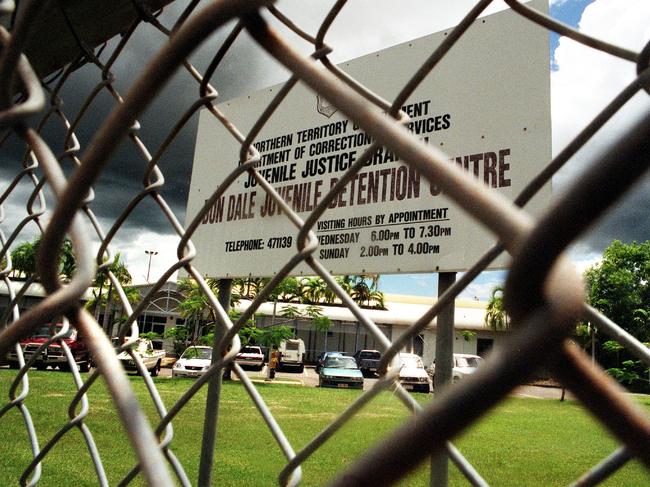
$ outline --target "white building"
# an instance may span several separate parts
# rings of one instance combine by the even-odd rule
[[[303,318],[287,320],[281,317],[283,307],[290,305],[304,311],[307,306],[293,303],[277,303],[274,320],[274,304],[270,302],[264,304],[259,308],[257,322],[260,327],[283,324],[294,328],[296,335],[304,340],[307,351],[307,361],[312,362],[323,351],[342,351],[351,354],[360,349],[381,349],[377,340],[358,321],[348,308],[341,306],[322,306],[322,313],[333,322],[328,332],[316,331],[309,318]],[[484,355],[502,335],[486,327],[484,322],[487,303],[469,300],[457,300],[455,308],[455,331],[454,352]],[[393,295],[386,294],[385,299],[386,310],[364,309],[364,314],[377,325],[390,341],[395,340],[429,310],[435,301],[435,298]],[[435,358],[436,336],[436,320],[434,319],[424,331],[411,339],[408,349],[422,356],[427,365]],[[237,307],[241,312],[249,306],[250,301],[241,301]]]

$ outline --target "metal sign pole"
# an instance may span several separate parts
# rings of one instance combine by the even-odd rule
[[[200,460],[198,484],[201,487],[208,487],[212,485],[212,479],[211,479],[216,439],[217,422],[223,371],[212,376],[209,382],[207,392],[205,416]],[[218,286],[219,292],[218,298],[221,305],[227,313],[230,306],[230,300],[233,282],[232,279],[221,279]],[[217,324],[218,329],[215,329],[212,356],[212,363],[220,359],[221,352],[218,348],[219,342],[223,336],[225,330]]]
[[[455,304],[453,301],[437,315],[435,368],[434,383],[434,395],[438,394],[450,383],[452,378],[454,334],[454,318]],[[448,455],[444,452],[431,457],[431,465],[430,486],[435,487],[446,487],[448,483]],[[440,272],[438,276],[438,298],[456,281],[456,272]]]

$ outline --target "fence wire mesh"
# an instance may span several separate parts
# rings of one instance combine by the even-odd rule
[[[90,392],[102,377],[139,463],[118,483],[125,486],[141,473],[148,485],[193,484],[174,452],[174,421],[201,389],[209,389],[198,484],[210,485],[212,475],[220,380],[225,365],[231,365],[287,462],[279,472],[280,485],[298,485],[302,480],[301,465],[383,390],[391,390],[419,420],[407,423],[334,476],[332,485],[386,485],[397,481],[430,456],[444,451],[472,485],[487,485],[480,474],[450,442],[542,366],[548,367],[621,443],[621,447],[575,482],[579,485],[595,485],[634,457],[650,469],[650,423],[612,380],[569,340],[577,320],[588,319],[650,367],[649,349],[584,302],[582,279],[561,253],[642,176],[648,167],[650,114],[645,115],[615,141],[547,212],[535,221],[521,208],[636,94],[648,90],[650,43],[640,52],[633,52],[578,32],[514,0],[505,1],[516,12],[541,28],[555,31],[585,45],[636,64],[638,77],[609,103],[528,185],[514,202],[506,202],[448,163],[443,153],[421,144],[402,127],[409,119],[399,108],[492,1],[479,1],[392,101],[385,100],[348,76],[329,60],[333,49],[326,44],[328,31],[338,16],[345,15],[346,0],[336,1],[314,37],[265,0],[190,1],[170,22],[163,2],[119,2],[133,17],[118,27],[119,37],[98,45],[80,34],[60,2],[0,1],[0,10],[9,28],[1,28],[0,95],[5,179],[1,205],[2,276],[11,300],[0,334],[0,354],[16,353],[20,365],[0,410],[0,422],[15,410],[21,415],[32,458],[17,481],[26,486],[42,481],[42,465],[71,429],[81,432],[100,485],[108,485],[108,478],[88,420],[94,412]],[[383,367],[503,251],[513,255],[504,298],[515,328],[508,340],[493,353],[483,369],[423,407],[397,382],[394,367],[303,447],[292,444],[254,384],[233,360],[240,347],[237,333],[293,267],[305,262],[329,287],[383,348]],[[485,254],[404,334],[392,343],[348,295],[313,254],[319,245],[312,228],[338,193],[381,145],[416,169],[497,236],[499,244]],[[298,83],[306,83],[372,136],[374,142],[303,222],[255,168],[261,156],[251,143],[288,92]],[[194,264],[193,233],[216,199],[244,172],[248,172],[298,228],[297,250],[290,262],[278,264],[277,273],[238,320],[233,320]],[[212,367],[179,398],[167,405],[138,355],[129,347],[139,336],[137,318],[160,289],[179,268],[194,278],[214,309],[220,326]],[[166,200],[165,165],[159,163],[187,123],[204,107],[241,143],[241,164],[223,182],[185,226]],[[249,133],[242,132],[217,109],[218,91],[210,82],[221,71],[230,48],[247,34],[292,76]],[[118,251],[111,244],[132,214],[144,206],[152,207],[178,237],[178,258],[134,309],[110,264]],[[77,392],[70,400],[67,422],[51,435],[40,434],[30,413],[30,369],[41,352],[57,342],[61,346]],[[127,318],[119,330],[147,388],[148,398],[137,397],[100,322],[78,304],[99,272],[106,272]],[[101,206],[92,189],[122,139],[130,143],[142,166],[139,190],[106,229],[92,209]],[[37,73],[25,53],[46,8],[58,8],[76,45],[63,53],[65,65]],[[185,113],[172,113],[175,124],[163,142],[152,146],[140,118],[179,68],[195,98]],[[27,310],[21,304],[33,280],[15,282],[10,249],[29,232],[41,234],[36,274],[46,293],[44,299]],[[162,39],[155,53],[133,60],[133,84],[115,78],[112,70],[139,29],[154,29]],[[81,375],[63,338],[71,325],[84,333],[97,366],[89,375]],[[17,341],[62,315],[64,328],[35,351],[26,356]],[[62,283],[58,257],[67,236],[71,241],[77,266],[70,280]],[[191,64],[191,53],[207,44],[215,55],[205,70]],[[67,93],[69,106],[63,105],[62,94],[75,76],[83,77],[86,92]],[[94,108],[99,99],[112,100],[110,114]],[[144,402],[153,404],[157,418],[145,414]],[[379,106],[393,118],[380,117],[369,105]],[[211,34],[227,31],[216,46]],[[55,140],[44,140],[43,133],[59,133]],[[311,47],[311,56],[303,54],[305,43]],[[10,227],[5,209],[11,202]]]

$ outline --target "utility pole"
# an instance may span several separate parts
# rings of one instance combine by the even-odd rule
[[[151,266],[152,257],[158,254],[158,252],[153,250],[145,250],[145,252],[149,257],[148,263],[148,267],[146,279],[147,283],[149,283],[150,272]]]

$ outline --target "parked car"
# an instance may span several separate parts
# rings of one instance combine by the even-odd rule
[[[359,350],[352,356],[355,358],[357,365],[364,375],[369,375],[376,374],[381,357],[381,352],[377,350]]]
[[[264,355],[260,346],[244,346],[236,356],[235,361],[236,363],[245,368],[250,367],[258,370],[262,370],[264,366]]]
[[[172,369],[172,378],[181,377],[190,377],[194,378],[203,375],[211,365],[212,351],[212,347],[206,346],[191,346],[186,349],[175,363]]]
[[[327,357],[319,373],[319,387],[353,388],[363,389],[364,378],[362,373],[357,366],[355,359],[352,357],[341,355]]]
[[[345,356],[346,354],[345,352],[335,351],[325,351],[327,352],[323,352],[318,356],[315,368],[315,372],[318,373],[322,367],[328,357],[335,356]]]
[[[478,355],[466,354],[453,354],[452,371],[452,382],[456,382],[464,377],[473,374],[482,363],[483,363],[484,359]],[[433,382],[435,374],[435,360],[429,368],[429,373]]]
[[[34,364],[39,370],[44,370],[49,366],[53,368],[58,368],[62,370],[69,370],[70,365],[60,342],[65,342],[71,352],[76,364],[81,372],[88,372],[90,365],[90,354],[83,337],[76,329],[70,326],[65,335],[49,344],[38,356]],[[35,352],[47,341],[53,336],[61,332],[64,325],[60,324],[49,324],[41,327],[30,337],[19,341],[25,361],[28,361]],[[12,367],[18,365],[18,357],[13,347],[11,351],[7,356],[7,360]]]
[[[278,349],[279,353],[278,370],[289,367],[294,369],[301,373],[303,372],[304,368],[305,345],[302,339],[297,338],[295,339],[290,339],[282,341]]]
[[[133,346],[133,352],[141,358],[146,368],[153,377],[157,376],[161,368],[162,360],[167,353],[163,350],[158,350],[154,349],[151,340],[140,338]],[[123,351],[117,357],[127,371],[137,371],[137,369],[135,361],[127,351]]]
[[[399,356],[401,364],[399,375],[399,380],[405,389],[411,391],[417,391],[427,393],[431,392],[431,385],[428,373],[425,369],[421,359],[418,355],[411,353],[400,353]]]

